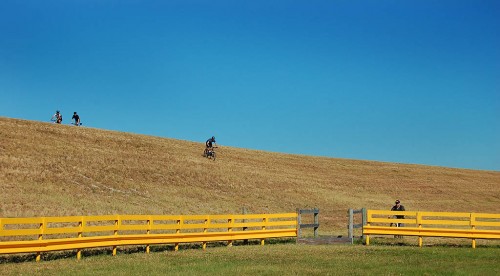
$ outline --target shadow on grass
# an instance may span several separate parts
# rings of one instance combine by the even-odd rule
[[[398,246],[413,247],[419,247],[414,241],[410,241],[398,238],[386,238],[379,237],[370,239],[370,245]],[[471,243],[467,242],[456,243],[448,242],[431,242],[433,243],[423,244],[423,247],[428,248],[432,247],[443,248],[472,248]],[[500,248],[500,244],[482,244],[480,245],[476,245],[476,248]],[[358,244],[365,244],[364,241],[358,241]]]
[[[32,253],[25,253],[23,254],[15,254],[0,256],[0,264],[9,263],[36,262],[36,254]],[[47,261],[76,258],[77,254],[76,250],[65,250],[67,251],[46,252],[41,255],[41,261]],[[102,248],[86,249],[81,251],[82,258],[94,256],[107,255],[111,256],[113,251],[111,247]],[[117,255],[122,254],[146,253],[146,246],[140,246],[127,246],[117,247]],[[150,245],[150,252],[153,253],[175,251],[175,245],[171,244],[164,245]],[[287,239],[265,239],[265,245],[278,244],[296,244],[296,239],[292,238]],[[188,250],[193,249],[198,250],[202,250],[202,243],[187,243],[183,244],[179,244],[179,250]],[[234,241],[232,246],[258,245],[261,244],[259,240],[240,241]],[[209,242],[206,247],[209,248],[226,247],[228,242]]]
[[[370,244],[374,246],[378,245],[391,246],[418,247],[415,243],[395,238],[372,238]],[[25,254],[15,254],[0,256],[0,264],[9,263],[36,262],[36,254],[32,253]],[[49,252],[41,254],[41,261],[47,261],[66,259],[76,259],[76,250],[69,250],[65,251]],[[96,256],[107,255],[111,256],[113,251],[111,247],[107,248],[98,248],[81,250],[82,258]],[[124,246],[117,248],[117,254],[125,254],[146,253],[146,246]],[[424,247],[455,248],[471,248],[470,244],[433,243],[424,245]],[[175,246],[172,244],[167,244],[163,245],[150,245],[150,253],[157,253],[175,251]],[[280,239],[265,239],[265,245],[284,244],[296,244],[296,238]],[[202,243],[186,243],[184,244],[179,244],[179,250],[202,250]],[[247,241],[242,240],[233,242],[233,246],[260,245],[260,240],[251,240]],[[227,246],[227,242],[208,242],[206,248],[218,248]],[[489,244],[487,245],[477,245],[477,248],[500,248],[500,244]],[[360,245],[364,244],[363,240],[359,239],[355,239],[353,244]]]

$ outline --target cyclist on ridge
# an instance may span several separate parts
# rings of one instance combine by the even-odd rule
[[[52,116],[51,121],[55,121],[55,123],[61,124],[62,122],[62,115],[61,115],[59,110],[57,110],[55,114]]]
[[[74,114],[72,118],[75,122],[74,121],[74,125],[79,126],[81,125],[80,120],[80,118],[78,114],[76,113],[78,112],[74,112]]]

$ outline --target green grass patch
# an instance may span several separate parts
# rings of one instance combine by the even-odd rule
[[[176,252],[169,250],[154,252],[150,254],[140,253],[120,253],[115,257],[104,254],[87,256],[78,262],[75,257],[37,262],[5,263],[0,265],[3,275],[132,275],[277,275],[500,275],[500,248],[496,246],[476,249],[438,246],[421,248],[409,246],[392,246],[334,245],[315,246],[290,244],[274,244],[263,246],[256,245],[225,247],[212,247],[205,251],[198,249],[184,249]]]

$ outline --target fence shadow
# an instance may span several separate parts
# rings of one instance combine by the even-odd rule
[[[0,264],[11,263],[15,263],[36,262],[36,253],[23,253],[25,254],[20,254],[0,256]],[[43,253],[40,260],[47,261],[66,259],[74,259],[76,255],[76,250],[68,250],[66,251],[56,251]],[[82,251],[82,258],[104,255],[112,255],[113,249],[111,248],[90,248]],[[145,254],[146,246],[125,246],[123,247],[117,248],[117,254],[134,254],[138,253]],[[175,245],[171,244],[166,245],[150,245],[150,253],[175,252]],[[268,245],[275,244],[295,244],[296,240],[293,238],[286,239],[280,238],[265,239]],[[179,250],[202,250],[203,248],[201,243],[187,243],[183,244],[179,244]],[[260,240],[251,240],[247,241],[241,240],[243,241],[234,241],[232,246],[259,245],[260,247]],[[211,242],[207,244],[207,248],[214,248],[227,247],[227,242]]]

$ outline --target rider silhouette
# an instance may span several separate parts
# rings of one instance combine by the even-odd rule
[[[210,148],[210,150],[213,146],[213,143],[216,143],[215,138],[213,135],[212,137],[207,140],[206,143],[206,148]]]
[[[74,112],[72,119],[76,121],[75,122],[74,125],[79,126],[81,125],[80,120],[80,118],[78,114],[76,113],[78,112]]]
[[[56,122],[57,124],[61,124],[62,122],[62,116],[59,110],[57,110],[55,114],[52,116],[51,120]]]
[[[206,141],[206,146],[205,150],[204,155],[208,157],[209,156],[211,156],[211,154],[213,151],[213,144],[216,144],[215,137],[213,136]]]

